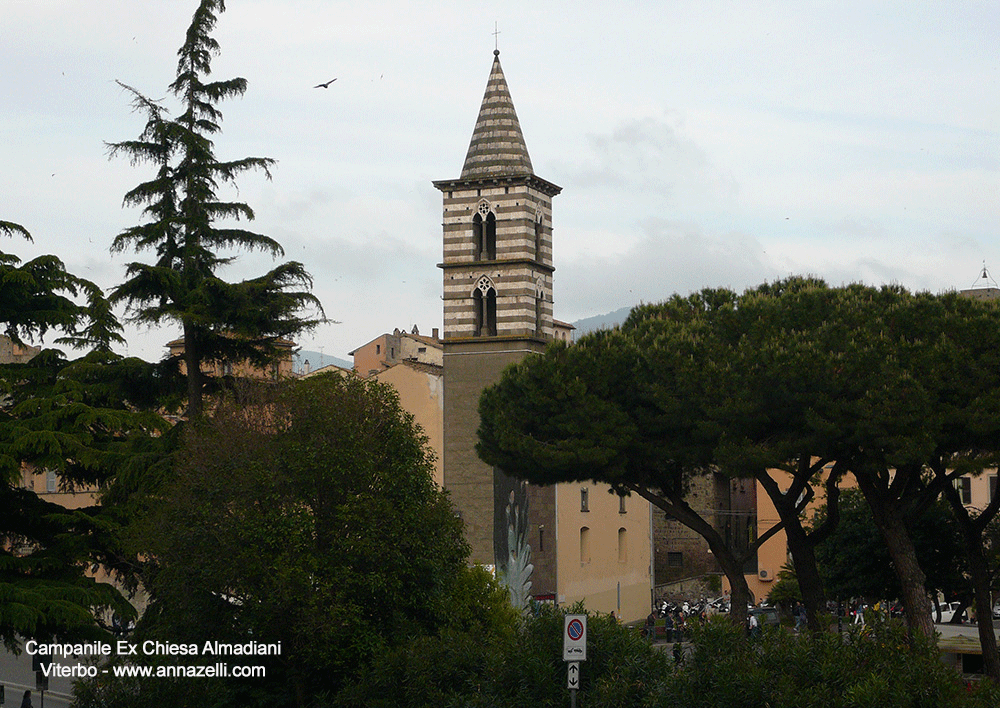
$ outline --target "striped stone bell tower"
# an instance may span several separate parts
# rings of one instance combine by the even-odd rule
[[[549,583],[555,588],[554,549],[546,548],[541,536],[550,514],[554,514],[554,490],[528,488],[480,461],[475,452],[479,395],[484,387],[496,381],[504,368],[532,352],[542,351],[553,336],[553,296],[552,199],[562,188],[535,176],[499,58],[495,50],[491,72],[460,178],[433,182],[443,194],[443,273],[444,418],[444,482],[465,523],[474,561],[497,565],[502,572],[507,564],[526,565],[523,544],[530,548],[532,594],[540,594]],[[551,582],[546,576],[549,564],[553,566]],[[554,530],[554,515],[548,528]]]

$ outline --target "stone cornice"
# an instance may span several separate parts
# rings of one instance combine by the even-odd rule
[[[463,268],[488,268],[496,266],[527,265],[550,274],[554,272],[555,268],[551,266],[532,259],[524,258],[515,258],[517,259],[466,261],[456,262],[438,263],[437,267],[445,270]]]
[[[485,187],[506,186],[517,184],[525,184],[550,197],[557,195],[561,192],[562,188],[548,181],[533,175],[499,175],[482,178],[468,179],[437,180],[432,182],[433,186],[442,192],[473,189],[480,189]]]

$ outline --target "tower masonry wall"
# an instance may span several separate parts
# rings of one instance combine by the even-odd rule
[[[493,468],[480,460],[475,450],[479,417],[478,404],[481,390],[497,381],[505,367],[521,360],[528,353],[542,350],[542,345],[530,345],[523,341],[492,340],[488,349],[483,348],[480,341],[464,344],[446,344],[444,356],[444,465],[444,487],[450,491],[453,502],[465,525],[466,537],[472,548],[471,561],[489,565],[494,563],[493,541],[494,497]]]
[[[509,336],[538,336],[551,339],[554,335],[551,323],[553,312],[551,197],[524,181],[507,185],[461,189],[442,189],[444,196],[443,292],[444,298],[444,337],[472,337],[475,329],[474,291],[481,277],[488,277],[497,290],[497,334]],[[496,218],[496,258],[489,260],[476,260],[476,241],[474,235],[474,218],[484,210]]]

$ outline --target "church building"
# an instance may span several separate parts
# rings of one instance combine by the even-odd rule
[[[650,598],[650,519],[648,503],[638,498],[619,499],[601,485],[568,484],[545,487],[529,485],[483,463],[476,454],[479,397],[483,388],[497,381],[505,368],[531,354],[544,351],[548,343],[567,334],[566,324],[553,320],[553,250],[552,201],[562,188],[535,175],[497,51],[460,178],[433,182],[443,196],[443,310],[444,435],[443,446],[444,484],[465,524],[473,561],[494,567],[516,603],[524,604],[531,598],[565,603],[583,599],[590,609],[638,618],[648,613]]]

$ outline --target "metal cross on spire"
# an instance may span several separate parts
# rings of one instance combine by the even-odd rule
[[[498,29],[498,22],[495,21],[495,30],[493,34],[495,39],[495,51],[498,51],[498,35],[501,33]]]

